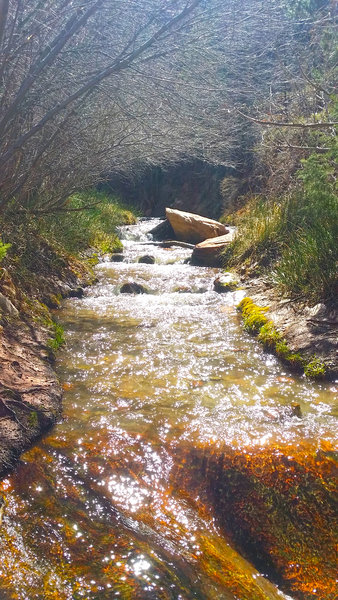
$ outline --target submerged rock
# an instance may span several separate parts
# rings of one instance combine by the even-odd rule
[[[121,253],[116,253],[112,255],[110,259],[111,262],[123,262],[124,260],[124,255]]]
[[[70,297],[82,298],[84,295],[84,290],[82,287],[78,286],[71,290],[69,296]]]
[[[191,213],[167,208],[166,213],[167,218],[171,225],[175,233],[176,238],[180,241],[196,244],[210,238],[217,237],[229,233],[229,230],[222,224],[212,219]]]
[[[142,285],[135,282],[130,282],[123,284],[121,288],[120,289],[120,293],[123,294],[143,294],[148,293],[148,291],[145,286]]]
[[[335,520],[336,461],[330,445],[326,442],[319,451],[317,444],[306,441],[298,445],[276,443],[262,447],[248,446],[243,450],[231,447],[201,444],[187,453],[187,447],[183,445],[181,451],[183,469],[176,467],[176,485],[184,488],[192,499],[196,497],[203,499],[209,511],[215,514],[218,525],[239,551],[251,561],[258,571],[266,573],[268,577],[294,598],[309,600],[314,597],[311,590],[316,590],[316,597],[329,600],[336,597],[336,532],[332,524]],[[294,416],[301,418],[300,408],[294,405]]]
[[[225,293],[233,291],[237,288],[239,282],[236,276],[232,273],[225,273],[218,277],[214,281],[214,290],[219,293]]]
[[[155,262],[155,257],[151,255],[144,255],[138,259],[138,263],[150,264],[154,264]]]
[[[222,266],[221,253],[232,240],[232,234],[228,232],[228,234],[208,239],[196,245],[193,251],[191,259],[191,264],[199,266],[216,267]]]

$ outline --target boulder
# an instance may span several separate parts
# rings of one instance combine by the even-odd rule
[[[221,253],[232,240],[233,236],[230,232],[229,234],[208,239],[196,245],[192,253],[191,262],[192,265],[213,267],[218,267],[222,266]]]
[[[135,282],[129,282],[124,284],[123,284],[121,288],[120,289],[120,293],[123,294],[141,294],[148,293],[148,290],[142,285]]]
[[[151,255],[144,255],[138,259],[138,263],[150,264],[154,264],[155,262],[155,257]]]
[[[233,291],[236,289],[239,283],[238,278],[232,273],[224,273],[215,279],[214,284],[214,290],[218,293],[225,293]]]
[[[180,241],[197,244],[207,239],[224,235],[229,233],[229,230],[222,224],[209,218],[198,215],[195,214],[167,208],[166,213],[167,218],[171,225],[175,233],[176,238]]]
[[[152,236],[154,240],[158,241],[162,241],[167,239],[171,239],[175,237],[174,231],[172,227],[167,219],[165,219],[155,227],[151,230],[149,232]]]

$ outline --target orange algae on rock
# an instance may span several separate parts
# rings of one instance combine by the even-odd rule
[[[335,507],[336,503],[336,477],[337,473],[335,453],[330,444],[322,443],[320,448],[305,442],[298,446],[279,445],[237,450],[227,447],[216,447],[212,444],[190,450],[190,457],[184,470],[180,469],[178,473],[181,483],[193,494],[198,493],[201,499],[215,516],[218,523],[235,548],[261,572],[265,574],[285,591],[302,600],[319,599],[334,600],[336,596],[336,561],[337,527]]]

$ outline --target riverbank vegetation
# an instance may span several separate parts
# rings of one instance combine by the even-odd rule
[[[63,289],[63,284],[76,287],[77,276],[81,280],[92,279],[91,267],[99,255],[121,251],[122,247],[117,230],[118,226],[134,223],[136,218],[133,212],[125,207],[114,197],[106,193],[93,190],[72,195],[66,200],[65,210],[34,216],[29,213],[17,214],[15,207],[9,208],[0,220],[2,235],[2,258],[1,265],[3,273],[12,278],[14,285],[31,298],[35,298],[53,308],[58,306],[63,295],[67,295],[67,288]]]
[[[291,77],[295,65],[293,57],[288,57],[284,63],[285,82],[280,81],[274,66],[272,70],[274,82],[269,99],[257,103],[256,115],[246,115],[252,125],[256,126],[251,152],[251,161],[248,169],[244,166],[242,178],[230,177],[222,182],[225,211],[222,220],[238,226],[238,234],[224,255],[224,266],[240,268],[249,276],[262,276],[270,285],[277,286],[281,294],[313,304],[320,302],[332,303],[337,296],[337,243],[338,235],[337,166],[338,150],[336,132],[338,121],[338,103],[335,76],[337,60],[337,41],[335,31],[336,10],[330,2],[295,2],[290,10],[293,17],[298,15],[298,76]]]
[[[279,197],[260,194],[250,197],[244,207],[230,216],[229,220],[239,226],[239,233],[224,255],[225,265],[237,267],[245,264],[249,272],[265,276],[283,292],[294,297],[306,299],[313,303],[323,300],[333,300],[337,293],[337,250],[338,228],[337,212],[338,208],[337,195],[337,184],[334,163],[337,156],[336,147],[332,144],[332,150],[323,154],[315,153],[301,161],[301,166],[290,180],[289,188]]]

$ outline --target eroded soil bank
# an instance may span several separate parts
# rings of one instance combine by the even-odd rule
[[[21,452],[26,449],[57,420],[61,412],[62,391],[54,369],[54,352],[62,340],[62,329],[58,329],[50,311],[59,305],[62,298],[83,293],[82,286],[88,285],[93,278],[89,269],[75,259],[69,257],[69,262],[62,260],[62,269],[53,267],[53,263],[46,262],[44,271],[32,273],[27,280],[15,279],[6,268],[0,269],[0,293],[2,300],[0,315],[1,322],[0,345],[0,478],[13,467]]]
[[[35,326],[20,321],[7,326],[3,331],[0,338],[0,477],[8,469],[12,467],[15,461],[23,450],[29,446],[39,435],[55,422],[60,413],[62,393],[55,373],[49,361],[49,355],[47,347],[47,333]]]

